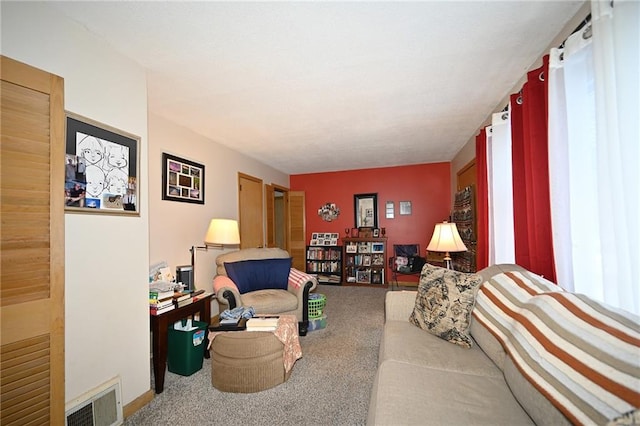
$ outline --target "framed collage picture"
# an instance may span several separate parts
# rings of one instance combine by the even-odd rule
[[[67,111],[66,115],[65,168],[65,211],[81,213],[96,213],[140,216],[140,209],[138,196],[139,162],[139,150],[140,138],[122,131]]]
[[[191,203],[204,204],[205,200],[205,166],[201,164],[185,159],[165,153],[162,153],[162,199],[165,200]]]

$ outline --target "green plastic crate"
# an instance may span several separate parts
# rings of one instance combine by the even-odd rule
[[[168,331],[168,355],[167,353],[168,369],[170,372],[185,376],[191,375],[198,371],[202,368],[204,355],[205,344],[205,340],[208,324],[204,322],[196,321],[192,321],[192,325],[197,328],[190,331],[177,330],[171,325]]]

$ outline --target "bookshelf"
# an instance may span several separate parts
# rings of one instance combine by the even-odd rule
[[[342,281],[342,247],[335,245],[333,246],[306,246],[306,272],[316,276],[320,284],[329,284],[340,285]]]
[[[386,255],[387,237],[372,237],[370,238],[343,238],[343,276],[344,284],[348,285],[369,286],[387,286],[386,275]]]

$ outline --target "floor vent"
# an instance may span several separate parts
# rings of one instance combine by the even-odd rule
[[[119,378],[115,378],[73,400],[70,404],[67,404],[66,415],[66,426],[110,426],[121,425],[123,422],[123,416],[120,391],[120,382]]]

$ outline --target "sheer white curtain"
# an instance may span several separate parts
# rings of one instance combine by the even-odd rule
[[[487,140],[487,157],[489,224],[489,264],[510,263],[515,263],[515,245],[514,232],[512,171],[511,128],[510,114],[506,112],[492,114],[492,125],[486,128]]]
[[[612,305],[640,314],[640,268],[638,199],[640,195],[639,112],[639,50],[640,2],[615,1],[615,11],[609,2],[593,1],[592,5],[593,22],[567,40],[563,51],[553,49],[550,56],[549,117],[549,152],[554,246],[558,283],[564,288],[588,295]]]

